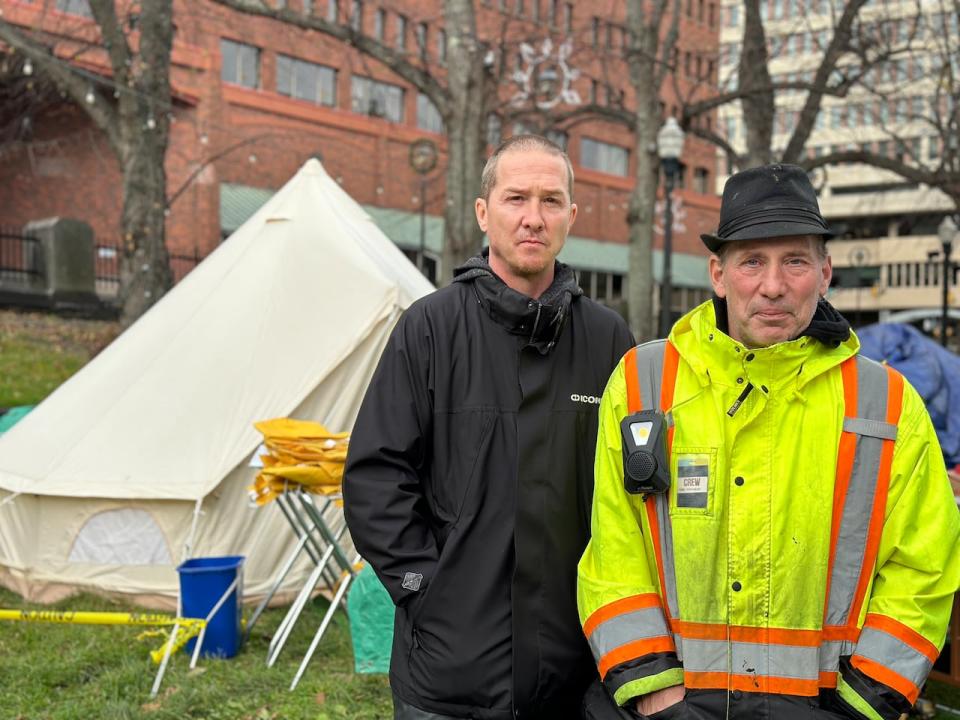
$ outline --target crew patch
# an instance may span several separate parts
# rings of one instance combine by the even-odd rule
[[[678,508],[706,508],[708,503],[709,479],[709,456],[705,454],[683,454],[678,456],[677,477],[677,490],[676,495]]]

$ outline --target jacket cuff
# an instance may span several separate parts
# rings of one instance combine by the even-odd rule
[[[841,659],[837,690],[838,699],[844,711],[853,718],[872,720],[897,720],[904,713],[908,713],[912,704],[900,693],[871,679],[851,665],[849,656]]]
[[[618,705],[624,706],[632,699],[664,688],[683,684],[683,667],[674,653],[654,653],[616,666],[607,673],[604,682]]]

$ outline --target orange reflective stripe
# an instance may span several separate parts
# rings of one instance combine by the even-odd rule
[[[661,383],[661,395],[660,399],[661,409],[665,412],[669,411],[672,407],[679,361],[679,354],[675,346],[667,340],[664,347],[664,358]]]
[[[715,689],[738,690],[746,692],[795,695],[800,696],[816,696],[819,692],[819,682],[815,680],[809,680],[753,675],[728,674],[721,672],[696,672],[684,671],[684,686],[689,689]]]
[[[858,627],[854,626],[833,626],[824,626],[822,633],[824,641],[845,641],[856,642],[860,631]]]
[[[867,544],[854,601],[848,620],[850,626],[857,625],[868,587],[873,575],[885,517],[885,509],[889,485],[895,440],[883,440],[880,465],[867,539]],[[902,409],[903,377],[889,366],[885,366],[888,376],[886,421],[894,426],[898,425]]]
[[[824,598],[829,600],[837,544],[842,520],[845,501],[852,473],[856,447],[856,436],[852,433],[842,431],[839,444],[835,485],[834,491],[830,546]],[[857,410],[857,374],[856,357],[853,356],[844,361],[841,366],[844,400],[844,417],[855,417]],[[824,619],[829,611],[829,602],[824,603]]]
[[[591,614],[583,626],[584,635],[589,638],[598,625],[614,617],[637,610],[653,607],[662,607],[662,601],[659,595],[654,593],[646,593],[623,598],[603,606]]]
[[[919,689],[914,683],[875,661],[854,654],[851,660],[851,665],[873,679],[895,690],[905,697],[912,704],[916,701],[919,695]]]
[[[795,646],[818,647],[822,640],[822,633],[818,630],[810,630],[741,626],[729,626],[722,624],[700,623],[676,620],[672,624],[672,629],[686,639],[713,640]]]
[[[618,665],[651,653],[664,652],[675,652],[676,648],[673,639],[667,636],[658,637],[634,641],[621,646],[603,656],[598,664],[598,671],[601,678],[605,678],[610,669]]]
[[[624,356],[624,376],[626,384],[628,411],[630,413],[637,412],[642,409],[642,400],[640,391],[638,373],[637,368],[636,347],[632,347]]]
[[[820,672],[819,677],[819,687],[824,688],[836,688],[838,683],[837,678],[837,672]]]
[[[931,663],[936,662],[939,652],[935,645],[911,628],[887,616],[873,613],[869,613],[866,617],[864,628],[871,627],[885,632],[903,642],[928,658]]]
[[[666,341],[664,351],[664,360],[661,384],[661,408],[664,413],[669,412],[673,404],[679,360],[679,354],[676,348],[671,342]],[[672,449],[675,429],[675,425],[670,424],[667,433],[667,452],[668,460],[672,453]]]

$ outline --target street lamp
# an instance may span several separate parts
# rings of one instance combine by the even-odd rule
[[[672,205],[671,198],[675,180],[679,167],[679,159],[682,153],[684,142],[684,133],[674,117],[669,117],[658,132],[657,139],[657,149],[665,177],[665,187],[664,202],[665,208],[663,258],[663,272],[661,280],[660,323],[660,337],[666,337],[671,327],[672,284],[671,271],[672,239]]]
[[[947,344],[948,304],[949,278],[952,264],[950,258],[953,241],[958,231],[956,223],[950,215],[946,215],[938,227],[938,236],[942,245],[943,257],[943,265],[941,334],[941,343],[945,348]]]
[[[411,167],[420,177],[420,225],[419,252],[417,265],[420,272],[426,276],[425,267],[425,243],[426,195],[426,175],[436,167],[438,152],[434,142],[424,137],[411,143],[409,150],[409,162]]]

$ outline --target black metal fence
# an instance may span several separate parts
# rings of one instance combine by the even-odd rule
[[[30,234],[24,233],[22,229],[5,226],[0,226],[0,279],[20,284],[28,284],[32,279],[41,275],[41,246],[39,240]]]
[[[120,282],[120,263],[122,251],[120,245],[96,244],[94,253],[96,292],[102,297],[112,297],[117,295]],[[196,249],[192,253],[185,254],[171,253],[169,257],[174,283],[179,282],[204,259]]]

